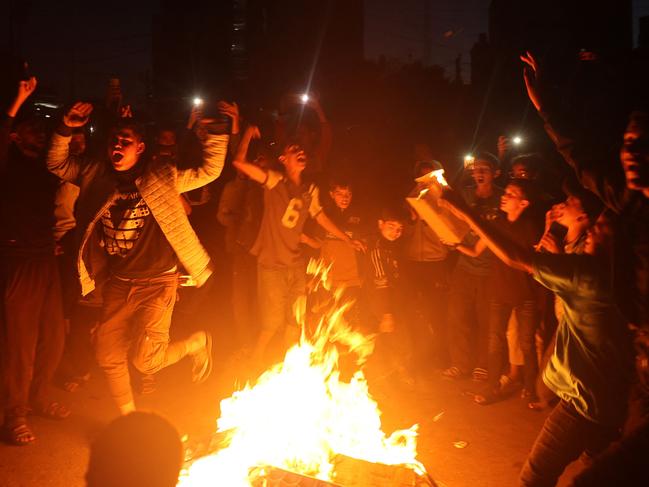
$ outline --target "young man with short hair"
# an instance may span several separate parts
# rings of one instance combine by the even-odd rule
[[[511,268],[495,260],[489,282],[489,308],[483,311],[488,314],[489,324],[488,367],[488,385],[483,392],[474,396],[477,404],[488,404],[503,398],[511,387],[511,378],[501,379],[506,370],[505,358],[507,349],[506,333],[508,321],[512,311],[516,314],[520,344],[524,360],[523,393],[533,400],[535,399],[535,383],[537,372],[537,361],[535,347],[535,333],[540,321],[537,302],[538,294],[535,284],[527,274]],[[532,183],[527,180],[510,180],[502,196],[500,208],[506,217],[495,220],[493,224],[499,231],[525,248],[533,249],[543,231],[530,213],[530,208],[534,200]],[[480,255],[488,247],[481,238],[472,248],[461,244],[457,246],[458,250],[470,256]]]
[[[130,119],[125,119],[112,130],[107,149],[107,160],[91,161],[82,165],[79,159],[69,154],[69,143],[72,130],[87,124],[93,105],[79,102],[73,105],[63,117],[63,122],[52,137],[47,163],[49,170],[63,179],[77,184],[80,188],[77,217],[81,238],[77,264],[83,296],[103,285],[103,305],[102,318],[96,333],[96,351],[98,363],[105,372],[112,396],[123,415],[135,409],[128,368],[130,350],[134,366],[144,374],[151,374],[189,355],[193,361],[193,381],[198,382],[205,380],[211,369],[211,336],[203,331],[195,333],[187,339],[170,343],[169,331],[178,283],[178,264],[182,265],[200,287],[212,274],[210,259],[191,226],[181,204],[179,194],[205,185],[220,176],[227,147],[228,135],[209,135],[204,142],[204,162],[197,169],[179,170],[172,164],[152,165],[145,156],[144,132],[141,127]]]
[[[521,473],[519,484],[526,486],[555,485],[565,467],[583,453],[591,456],[603,450],[618,435],[626,415],[627,396],[632,375],[632,349],[631,336],[615,303],[612,285],[611,261],[614,245],[614,234],[610,218],[603,214],[589,231],[583,255],[536,253],[483,223],[455,193],[447,192],[441,203],[467,222],[482,240],[503,263],[521,271],[533,274],[535,280],[555,293],[563,302],[564,313],[557,332],[557,342],[552,356],[543,373],[544,383],[562,399],[550,414],[536,440]]]
[[[487,381],[488,341],[489,329],[488,318],[485,312],[488,306],[487,293],[493,258],[489,251],[475,257],[460,255],[450,279],[448,314],[448,337],[451,366],[442,372],[443,378],[456,379],[472,374],[473,380]],[[499,207],[502,190],[496,186],[495,181],[500,172],[498,161],[492,154],[481,153],[476,156],[471,175],[475,186],[463,192],[464,198],[481,216],[485,221],[494,221],[499,215]],[[462,242],[466,246],[473,246],[479,238],[470,231]]]
[[[2,289],[2,315],[0,319],[3,346],[0,355],[3,370],[4,408],[3,438],[15,445],[26,445],[37,439],[26,419],[30,412],[54,419],[63,419],[70,414],[69,409],[51,398],[50,384],[62,354],[65,338],[59,271],[55,255],[54,224],[54,201],[59,182],[45,167],[44,156],[47,141],[46,126],[43,119],[23,114],[15,121],[20,109],[37,87],[36,78],[17,82],[17,94],[0,122],[0,282]]]
[[[253,351],[252,358],[256,365],[262,364],[268,345],[277,332],[284,331],[285,346],[291,346],[300,337],[293,307],[299,297],[304,296],[306,285],[306,271],[300,248],[303,227],[308,217],[315,219],[319,225],[351,247],[361,251],[363,245],[340,230],[321,209],[317,185],[304,182],[301,175],[307,166],[308,158],[302,147],[294,141],[287,141],[277,159],[284,169],[283,173],[260,167],[246,160],[246,154],[239,152],[233,163],[235,168],[264,187],[264,211],[258,236],[250,252],[257,257],[258,269],[258,301],[261,318],[261,330]],[[250,125],[242,138],[261,138],[259,128]]]

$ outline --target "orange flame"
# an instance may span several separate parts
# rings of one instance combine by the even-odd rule
[[[416,458],[417,424],[406,430],[395,431],[388,437],[381,429],[380,410],[368,390],[368,385],[361,371],[357,371],[349,382],[341,382],[338,368],[339,344],[357,354],[357,363],[362,364],[374,350],[373,336],[365,336],[351,329],[344,319],[344,313],[353,303],[340,303],[341,290],[335,290],[332,308],[320,320],[312,337],[307,338],[304,328],[300,341],[287,352],[283,361],[264,372],[253,385],[249,384],[221,402],[221,416],[217,421],[217,431],[227,435],[227,446],[194,462],[182,471],[178,485],[184,487],[223,485],[234,487],[251,485],[251,471],[256,467],[273,466],[332,482],[335,476],[333,458],[339,454],[363,460],[391,465],[407,465],[420,475],[425,475],[425,468]],[[308,270],[313,277],[312,285],[331,286],[327,279],[329,268],[322,263],[311,261]]]

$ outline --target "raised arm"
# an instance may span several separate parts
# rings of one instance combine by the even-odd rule
[[[533,269],[532,264],[533,251],[521,247],[514,242],[504,237],[494,230],[489,224],[478,217],[459,195],[451,190],[447,190],[443,196],[439,201],[440,206],[446,207],[458,217],[467,222],[470,227],[480,238],[483,243],[501,260],[508,266],[531,273]]]
[[[88,121],[94,107],[89,103],[77,102],[64,114],[62,122],[52,136],[46,162],[48,170],[63,180],[71,182],[76,182],[81,169],[81,159],[69,155],[69,145],[73,129],[84,126]]]
[[[181,170],[178,170],[177,185],[178,192],[182,193],[205,186],[220,176],[224,165],[226,155],[229,135],[208,135],[202,143],[203,147],[203,159],[202,163],[199,167]]]
[[[612,160],[602,160],[601,153],[593,151],[592,144],[580,143],[575,128],[566,120],[554,113],[546,99],[542,85],[539,81],[539,64],[537,60],[531,53],[527,53],[519,58],[525,63],[524,74],[524,80],[529,98],[544,122],[544,128],[558,151],[575,172],[577,177],[583,186],[597,195],[610,208],[615,211],[619,211],[623,204],[625,192],[624,174],[619,163],[611,164]]]
[[[13,120],[24,103],[34,91],[37,85],[36,77],[32,77],[28,80],[23,80],[19,81],[16,96],[6,111],[6,115],[0,123],[0,172],[5,170],[8,158],[8,152],[10,144],[10,136]]]
[[[241,138],[233,163],[234,167],[252,180],[262,184],[265,183],[268,177],[268,173],[257,165],[253,164],[247,160],[247,154],[250,143],[252,139],[259,139],[261,136],[259,128],[253,125],[249,125]]]

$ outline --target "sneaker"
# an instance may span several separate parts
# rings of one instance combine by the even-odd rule
[[[212,355],[212,337],[210,333],[204,331],[205,339],[205,345],[192,355],[192,360],[193,364],[192,369],[192,382],[199,384],[205,381],[209,376],[211,374],[213,362]]]

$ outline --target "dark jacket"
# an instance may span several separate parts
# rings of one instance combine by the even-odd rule
[[[54,200],[59,181],[55,176],[49,173],[42,157],[33,159],[25,156],[10,141],[9,137],[14,118],[6,116],[0,122],[0,253],[7,255],[54,254],[53,228],[54,224]]]
[[[402,286],[399,265],[399,257],[396,243],[386,240],[379,234],[369,239],[367,250],[365,254],[365,288],[371,313],[379,320],[385,314],[397,314],[402,310],[400,305]]]

